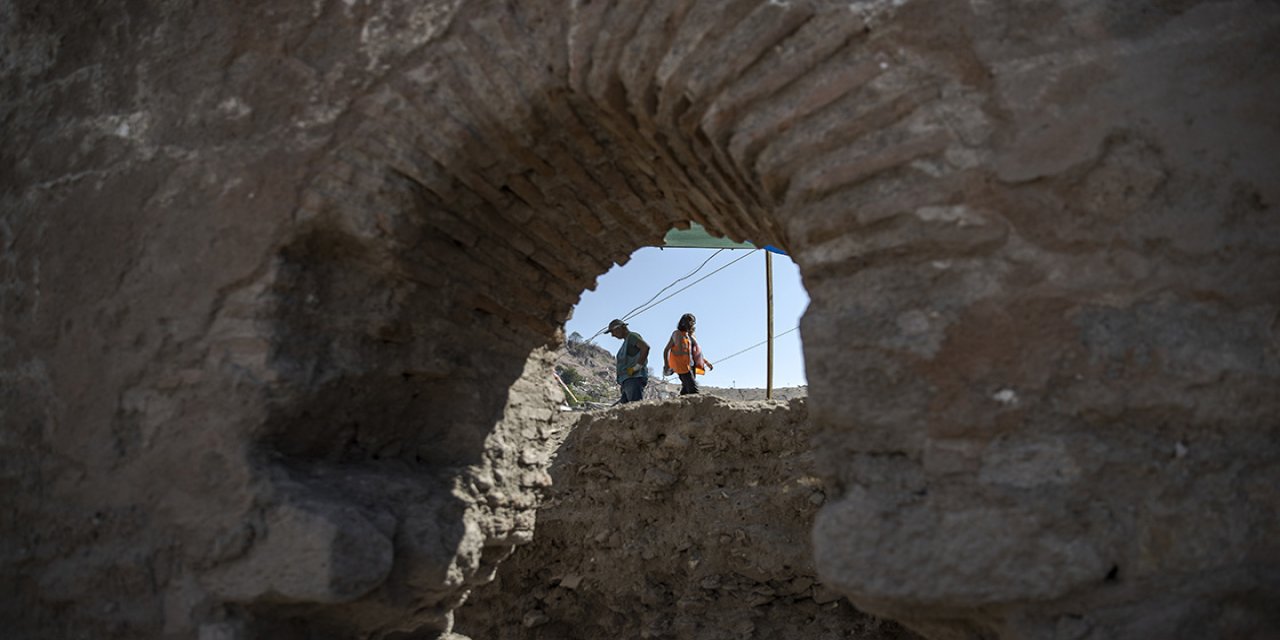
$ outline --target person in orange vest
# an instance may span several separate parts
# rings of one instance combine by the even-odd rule
[[[664,350],[664,375],[678,374],[682,384],[680,395],[697,394],[699,390],[696,380],[696,376],[714,368],[712,364],[703,357],[701,349],[694,336],[696,319],[692,313],[686,313],[679,319],[676,330],[672,333]]]
[[[621,397],[618,403],[627,403],[641,400],[648,379],[647,362],[650,347],[638,333],[629,330],[628,325],[620,319],[613,319],[608,326],[608,333],[614,337],[624,341],[616,355],[616,377],[621,389]]]

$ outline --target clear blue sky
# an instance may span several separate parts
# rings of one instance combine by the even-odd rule
[[[697,316],[697,336],[705,354],[716,368],[698,380],[710,386],[748,388],[766,386],[766,349],[764,345],[721,362],[724,358],[766,339],[765,251],[725,250],[714,256],[701,271],[660,295],[659,300],[741,257],[743,259],[627,321],[632,330],[640,333],[651,345],[650,366],[658,376],[661,372],[661,351],[683,312]],[[671,282],[690,273],[715,253],[714,249],[674,248],[641,248],[624,266],[616,266],[599,278],[595,291],[585,291],[566,326],[566,335],[576,332],[587,338],[604,328],[612,318],[620,318],[648,300]],[[785,255],[773,254],[775,352],[774,357],[774,388],[806,385],[799,331],[779,335],[797,326],[810,298],[801,283],[798,267]],[[593,343],[615,353],[621,342],[604,332]]]

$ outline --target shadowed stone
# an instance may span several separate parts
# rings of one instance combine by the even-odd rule
[[[613,264],[691,220],[730,238],[784,246],[800,266],[812,301],[802,324],[816,465],[828,485],[813,542],[820,579],[864,608],[934,637],[1244,637],[1276,628],[1277,574],[1280,247],[1277,102],[1280,8],[1269,2],[758,1],[265,3],[260,6],[39,3],[1,2],[0,331],[0,568],[9,587],[0,609],[10,633],[30,637],[449,637],[451,611],[533,532],[559,394],[548,355],[580,294]]]

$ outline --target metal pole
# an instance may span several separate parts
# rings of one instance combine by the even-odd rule
[[[773,318],[772,252],[766,250],[765,254],[766,278],[767,327],[767,376],[766,399],[772,399],[773,381],[773,362],[774,348],[773,339],[774,335]]]

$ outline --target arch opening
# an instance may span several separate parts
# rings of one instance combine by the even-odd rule
[[[663,351],[680,315],[691,312],[698,318],[697,336],[704,354],[714,367],[699,378],[701,385],[728,399],[764,399],[771,380],[776,397],[790,398],[804,393],[806,384],[799,324],[808,299],[797,265],[785,254],[775,253],[766,258],[765,251],[750,245],[732,248],[713,247],[726,242],[697,236],[682,242],[709,246],[651,247],[636,250],[626,265],[618,265],[602,276],[593,290],[584,292],[565,328],[567,348],[558,355],[565,364],[556,368],[571,377],[566,381],[576,401],[611,404],[618,399],[616,375],[602,368],[604,355],[612,357],[621,343],[605,329],[614,318],[626,321],[630,331],[640,334],[650,348],[644,398],[674,397],[681,387],[678,376],[664,373]],[[774,337],[772,371],[769,358],[770,312]]]
[[[1275,536],[1280,363],[1275,341],[1280,260],[1276,46],[1280,15],[1276,2],[827,0],[520,1],[402,0],[289,3],[40,3],[22,0],[0,4],[0,80],[5,86],[0,202],[0,479],[6,486],[0,565],[13,586],[0,608],[13,635],[87,637],[449,637],[450,611],[516,543],[528,541],[555,420],[547,354],[579,292],[608,267],[689,215],[733,238],[781,242],[800,260],[813,301],[804,320],[816,461],[832,485],[813,532],[815,564],[850,599],[938,636],[1267,637],[1278,627]]]
[[[391,76],[363,100],[339,144],[312,170],[291,232],[271,272],[274,334],[272,416],[251,436],[264,518],[286,519],[296,510],[337,532],[326,548],[340,558],[347,538],[384,551],[369,576],[288,597],[336,604],[281,607],[272,600],[281,587],[250,587],[233,569],[216,589],[231,601],[250,602],[249,616],[352,634],[449,628],[449,612],[469,589],[492,576],[493,563],[530,538],[536,495],[547,486],[545,428],[554,421],[548,349],[564,339],[561,328],[579,294],[604,271],[689,218],[730,238],[789,247],[805,271],[821,320],[806,320],[826,344],[837,344],[848,318],[840,293],[868,263],[895,260],[905,246],[930,243],[934,228],[954,222],[947,215],[902,217],[896,207],[961,201],[973,184],[937,175],[968,170],[963,160],[944,160],[953,129],[931,106],[941,79],[922,61],[892,61],[874,48],[859,48],[868,16],[803,5],[715,6],[708,2],[676,20],[698,32],[680,35],[718,48],[703,20],[719,16],[741,27],[743,59],[715,55],[699,46],[667,50],[673,36],[655,15],[629,15],[641,36],[589,60],[541,39],[560,37],[554,30],[523,39],[509,35],[545,17],[524,6],[458,16],[449,46]],[[972,255],[1000,245],[1005,229],[979,216],[962,216],[970,223],[966,232],[925,252]],[[831,351],[823,351],[814,380],[820,417],[828,424],[846,423]],[[397,621],[381,616],[408,597],[427,604]],[[879,241],[859,244],[861,229],[878,229]],[[886,198],[907,191],[910,202],[879,206]]]
[[[368,114],[314,172],[297,215],[298,222],[271,272],[275,347],[272,416],[253,434],[255,474],[261,479],[258,509],[267,522],[317,522],[335,533],[321,546],[330,556],[364,569],[311,591],[291,584],[254,585],[249,575],[225,569],[214,590],[228,601],[245,603],[242,616],[264,629],[353,635],[449,629],[450,613],[469,589],[492,577],[495,564],[532,535],[535,498],[548,485],[545,448],[560,390],[552,383],[549,350],[564,339],[562,326],[581,292],[612,264],[626,262],[632,250],[658,243],[668,228],[690,217],[731,237],[784,244],[766,206],[726,175],[677,133],[647,132],[628,109],[558,88],[550,78],[521,86],[521,96],[551,94],[554,100],[514,100],[478,75],[449,72],[461,59],[447,55],[396,77],[364,106]],[[480,45],[480,32],[464,32],[469,61],[497,68],[536,42],[513,42],[510,53]],[[309,562],[292,550],[280,550],[278,563]],[[417,601],[412,613],[395,603]]]

